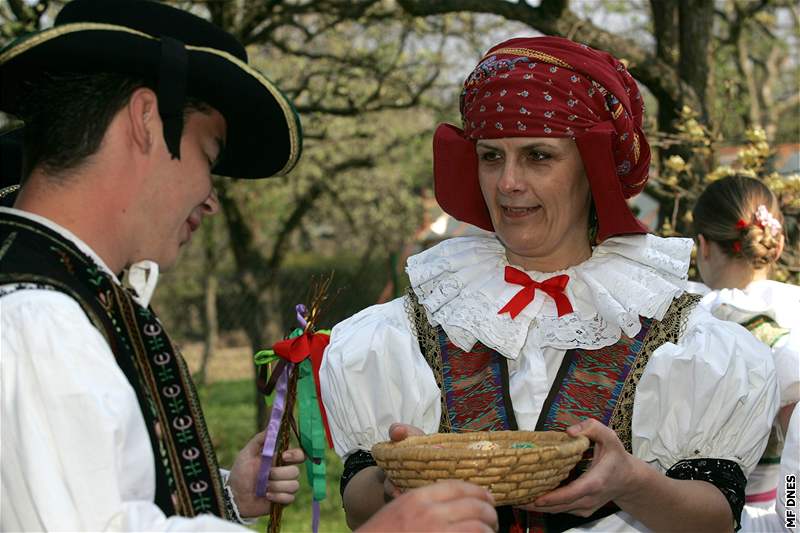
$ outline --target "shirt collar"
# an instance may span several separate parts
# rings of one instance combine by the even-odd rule
[[[42,225],[55,232],[75,245],[80,251],[86,255],[104,272],[110,276],[115,283],[131,288],[135,294],[134,299],[144,307],[148,306],[153,294],[158,280],[159,270],[157,263],[149,260],[145,260],[135,263],[129,267],[121,284],[119,277],[114,273],[97,253],[85,242],[69,230],[57,223],[45,217],[20,209],[4,207],[0,207],[0,213],[7,213],[27,219]]]

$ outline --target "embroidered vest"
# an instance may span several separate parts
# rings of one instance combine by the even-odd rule
[[[96,264],[73,244],[52,230],[28,219],[0,212],[0,285],[11,285],[11,290],[4,290],[3,294],[30,287],[59,291],[75,299],[94,325],[104,336],[119,365],[135,392],[149,435],[155,460],[156,484],[155,502],[168,517],[176,514],[189,517],[202,513],[211,513],[224,518],[230,518],[217,462],[188,368],[152,310],[138,305],[129,293],[98,268]],[[77,358],[81,354],[68,354]]]
[[[759,315],[742,324],[747,329],[759,340],[771,348],[782,338],[786,335],[790,333],[790,330],[779,327],[777,323],[771,318],[765,315]],[[759,465],[775,465],[780,463],[782,452],[784,445],[784,437],[782,429],[776,418],[771,430],[767,446],[759,461]]]
[[[614,429],[627,451],[631,453],[631,420],[636,386],[653,351],[666,342],[677,342],[690,312],[699,300],[697,296],[685,294],[675,300],[661,322],[642,318],[642,329],[633,339],[624,335],[616,344],[597,350],[574,349],[567,351],[545,402],[535,430],[562,430],[588,417],[595,418]],[[441,326],[434,328],[427,322],[426,314],[410,289],[406,299],[407,311],[416,331],[421,350],[432,371],[441,391],[441,409],[440,432],[448,432],[517,429],[509,392],[507,363],[505,357],[479,343],[469,352],[463,351],[449,341]],[[513,513],[513,520],[528,529],[539,531],[562,531],[605,517],[619,509],[610,503],[587,518],[566,514]],[[587,469],[593,455],[591,446],[582,459],[562,484],[575,479]],[[499,511],[503,524],[509,528],[510,511]]]

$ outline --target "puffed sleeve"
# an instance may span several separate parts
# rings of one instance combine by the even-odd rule
[[[783,406],[800,401],[800,331],[793,329],[790,333],[777,341],[773,347],[773,353],[774,361],[780,392],[780,405]]]
[[[774,366],[769,349],[738,324],[718,320],[699,305],[691,314],[678,344],[666,343],[654,351],[639,382],[635,395],[632,424],[633,454],[665,472],[681,461],[697,459],[719,459],[736,463],[746,477],[756,465],[764,449],[779,403]]]
[[[417,426],[427,433],[438,431],[440,412],[440,393],[432,372],[423,357],[404,306],[404,297],[385,304],[373,306],[362,311],[334,327],[320,370],[321,393],[336,452],[344,459],[357,450],[370,450],[373,444],[388,440],[388,429],[393,422],[400,422]]]

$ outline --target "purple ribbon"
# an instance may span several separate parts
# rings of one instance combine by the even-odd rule
[[[257,497],[265,497],[268,485],[269,476],[273,461],[280,427],[282,419],[286,406],[286,402],[288,390],[288,379],[294,364],[287,362],[284,366],[275,389],[275,397],[273,403],[269,422],[267,426],[265,439],[261,454],[261,462],[257,480],[256,493]]]
[[[313,533],[318,533],[319,528],[320,516],[320,502],[316,500],[312,500],[312,529]]]
[[[307,326],[307,322],[305,316],[307,312],[307,308],[302,304],[298,304],[295,306],[296,314],[296,318],[301,329],[305,330]]]

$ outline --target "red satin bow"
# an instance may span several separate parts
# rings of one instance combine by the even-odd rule
[[[287,361],[297,364],[309,357],[311,358],[313,374],[321,416],[329,446],[333,447],[332,439],[324,406],[322,400],[320,388],[319,371],[323,357],[324,351],[330,340],[330,335],[323,333],[313,333],[306,331],[301,335],[292,339],[287,339],[274,344],[273,349],[274,353]]]
[[[526,273],[511,266],[505,266],[505,281],[524,286],[497,314],[508,312],[513,320],[525,307],[533,301],[536,289],[540,289],[551,297],[556,302],[558,317],[573,312],[573,308],[564,291],[569,280],[569,276],[564,274],[552,277],[542,282],[537,282],[530,278]]]

